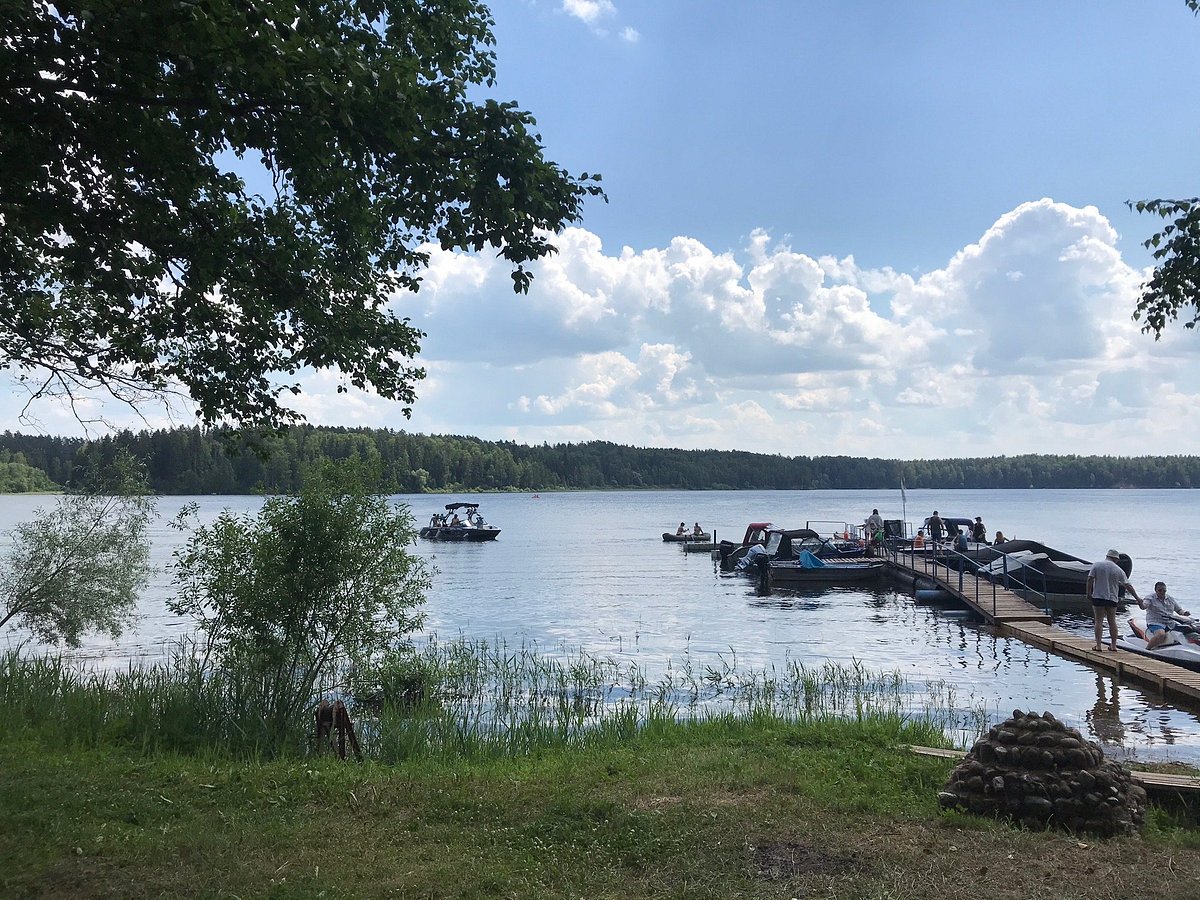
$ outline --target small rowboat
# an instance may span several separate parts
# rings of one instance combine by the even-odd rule
[[[704,532],[697,534],[693,533],[677,534],[669,532],[664,532],[661,539],[665,542],[680,542],[684,543],[703,542],[711,542],[712,538],[710,533]]]

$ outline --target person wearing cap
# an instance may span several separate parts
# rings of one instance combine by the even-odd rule
[[[1141,606],[1142,601],[1118,563],[1121,554],[1115,549],[1109,549],[1105,558],[1093,564],[1087,576],[1086,591],[1092,605],[1095,637],[1094,650],[1099,651],[1103,649],[1103,622],[1107,619],[1110,635],[1110,645],[1107,649],[1116,652],[1118,635],[1115,614],[1121,586],[1125,588]]]

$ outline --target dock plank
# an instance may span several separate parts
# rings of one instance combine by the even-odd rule
[[[1200,777],[1196,776],[1131,770],[1133,778],[1149,791],[1156,791],[1160,793],[1200,793]],[[934,748],[915,745],[906,745],[908,750],[920,755],[956,760],[966,757],[966,751],[942,748]]]

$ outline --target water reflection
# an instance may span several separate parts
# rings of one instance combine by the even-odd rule
[[[1084,716],[1090,728],[1091,733],[1102,746],[1113,746],[1124,747],[1125,729],[1121,722],[1119,698],[1120,688],[1114,680],[1097,674],[1095,682],[1097,701]]]

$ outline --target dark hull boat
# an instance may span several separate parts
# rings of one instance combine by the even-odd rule
[[[491,525],[481,528],[462,526],[427,526],[422,528],[419,533],[420,538],[444,541],[473,542],[480,542],[496,540],[501,530]]]
[[[765,554],[759,554],[752,565],[759,573],[760,587],[768,589],[775,587],[794,588],[809,586],[827,586],[857,583],[881,577],[885,570],[885,564],[881,562],[847,562],[823,560],[807,549],[802,549],[795,559],[786,560],[772,559]]]
[[[435,514],[428,525],[420,529],[419,536],[424,539],[457,542],[485,542],[495,540],[501,532],[499,528],[485,523],[478,511],[478,504],[458,502],[445,505],[446,514]],[[458,512],[463,511],[466,521],[460,521]]]
[[[773,586],[784,587],[815,585],[836,585],[860,582],[878,578],[883,574],[885,567],[883,563],[846,563],[830,562],[821,567],[805,567],[800,561],[778,562],[771,561],[768,567],[768,576]]]
[[[1085,600],[1086,584],[1091,562],[1033,541],[1015,540],[993,546],[990,553],[981,555],[979,572],[997,583],[1007,583],[1011,587],[1047,595],[1077,596]],[[1132,570],[1132,560],[1127,554],[1121,554],[1118,563],[1128,576]]]
[[[661,539],[665,542],[698,543],[706,543],[711,542],[712,538],[710,533],[702,532],[698,534],[694,533],[676,534],[677,533],[664,532]]]

